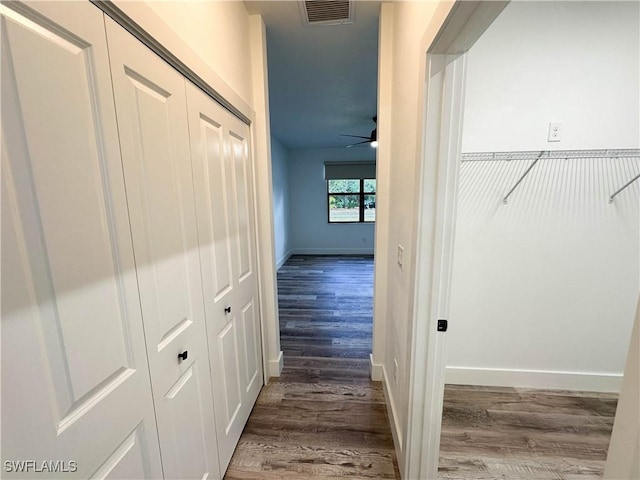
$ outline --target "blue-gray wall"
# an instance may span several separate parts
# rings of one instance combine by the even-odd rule
[[[310,254],[372,254],[374,250],[374,224],[329,224],[328,219],[326,182],[324,178],[324,162],[367,160],[375,160],[375,150],[368,146],[348,149],[342,148],[333,148],[302,150],[294,150],[289,152],[290,234],[290,244],[293,253]]]
[[[278,268],[283,264],[291,253],[289,240],[290,230],[289,218],[290,212],[288,160],[288,152],[275,137],[271,136],[271,141],[272,173],[274,220],[275,252],[276,264]]]

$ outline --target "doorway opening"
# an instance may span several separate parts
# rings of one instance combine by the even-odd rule
[[[475,45],[457,57],[430,53],[425,157],[437,159],[437,209],[444,226],[438,224],[435,267],[420,265],[437,279],[430,301],[423,304],[430,319],[447,317],[450,321],[446,354],[443,336],[425,335],[429,342],[424,356],[427,372],[423,397],[429,406],[423,417],[422,446],[435,446],[435,456],[430,449],[411,467],[435,477],[440,450],[441,477],[478,478],[478,469],[508,476],[520,471],[560,475],[554,468],[585,469],[601,476],[615,409],[615,393],[621,381],[636,306],[638,287],[638,187],[636,182],[611,201],[612,195],[638,175],[640,164],[637,127],[638,42],[628,40],[638,37],[637,5],[611,4],[510,4]],[[615,71],[622,83],[612,91],[599,81],[602,54],[612,60],[608,72]],[[464,422],[477,423],[483,434],[465,433],[466,459],[455,458],[457,433],[474,428]],[[597,120],[609,116],[628,119],[631,128],[608,132]],[[611,30],[606,42],[589,43],[594,27]],[[442,387],[445,383],[471,385],[445,390],[445,419],[441,425]],[[570,430],[583,434],[582,439],[568,439],[562,448],[557,437]],[[528,25],[547,24],[543,37],[534,37]],[[474,393],[486,399],[497,394],[496,404],[468,401]],[[547,40],[561,46],[555,59],[545,48]],[[447,87],[456,83],[455,63],[465,70],[456,89]],[[517,15],[526,15],[527,22],[503,24]],[[508,452],[518,450],[519,462],[508,463]],[[429,151],[428,142],[434,135],[440,151]],[[547,454],[560,461],[561,467],[541,460]],[[532,15],[549,15],[546,22],[531,22]],[[528,51],[518,50],[531,32]],[[498,437],[511,427],[515,437]],[[557,446],[554,452],[542,450],[550,442]],[[544,411],[550,405],[561,421]],[[524,415],[516,420],[507,418],[516,411]],[[472,449],[485,447],[484,458]],[[572,17],[568,24],[561,24],[564,14]],[[604,333],[602,324],[617,325]],[[484,67],[488,83],[480,84]],[[447,63],[441,80],[438,68]],[[593,97],[604,102],[582,102]],[[445,115],[434,119],[429,112]],[[549,81],[554,90],[544,89]],[[538,458],[529,462],[527,454]]]
[[[328,256],[294,255],[278,270],[278,289],[281,344],[288,377],[295,372],[309,381],[333,381],[344,379],[369,379],[369,356],[372,346],[373,278],[373,256]]]

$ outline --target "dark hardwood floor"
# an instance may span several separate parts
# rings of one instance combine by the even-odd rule
[[[368,359],[371,352],[373,301],[373,257],[337,256],[292,256],[278,272],[278,292],[280,317],[281,347],[286,358],[300,357],[343,358],[353,358]]]
[[[617,394],[505,388],[446,385],[445,392],[439,468],[439,479],[487,479],[585,480],[602,478],[617,402]]]
[[[372,327],[373,259],[369,257],[329,257],[293,256],[278,272],[281,344],[285,359],[282,376],[263,388],[243,433],[225,476],[227,480],[348,478],[369,479],[400,478],[397,467],[381,384],[369,381],[369,354],[371,350]],[[439,470],[439,479],[482,480],[486,479],[587,480],[602,477],[618,395],[608,394],[447,385],[445,391]]]
[[[378,479],[399,477],[381,384],[370,381],[368,356],[371,351],[373,295],[373,258],[350,256],[293,256],[278,272],[281,347],[284,353],[284,368],[281,377],[263,388],[233,456],[225,478],[231,480],[259,479],[344,478]]]

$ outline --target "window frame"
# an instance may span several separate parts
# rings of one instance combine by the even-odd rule
[[[364,182],[367,180],[377,180],[374,178],[363,178],[357,179],[331,179],[334,180],[359,180],[359,192],[331,193],[329,190],[329,184],[330,180],[326,180],[327,202],[327,220],[329,224],[358,224],[362,223],[367,224],[374,224],[376,220],[365,220],[365,197],[372,195],[377,198],[377,181],[375,191],[371,192],[365,192]],[[359,197],[359,217],[358,221],[331,221],[331,215],[330,200],[331,196],[357,196]]]

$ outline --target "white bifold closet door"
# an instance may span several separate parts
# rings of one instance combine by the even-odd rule
[[[106,19],[116,107],[136,264],[161,452],[165,478],[200,479],[220,476],[215,433],[211,380],[208,356],[187,118],[184,78],[158,57],[111,20]]]
[[[224,471],[228,464],[263,384],[259,303],[258,298],[255,246],[255,227],[252,167],[250,152],[249,127],[191,84],[187,84],[188,107],[203,283],[208,337],[214,388],[215,412],[220,462]]]
[[[102,12],[89,3],[45,2],[29,6],[11,2],[0,4],[2,63],[2,374],[2,478],[159,478],[162,474],[124,188]],[[30,460],[35,463],[20,467],[19,463]]]

